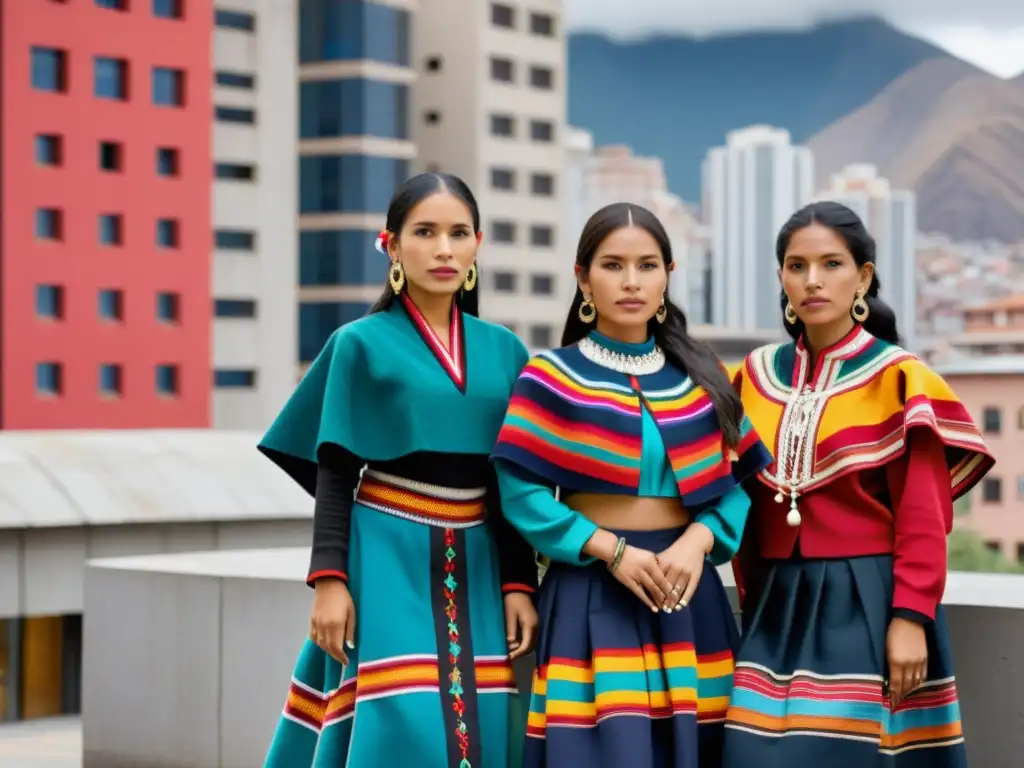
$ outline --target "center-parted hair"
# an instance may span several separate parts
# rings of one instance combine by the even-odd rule
[[[724,438],[731,447],[736,447],[740,439],[740,424],[743,412],[741,402],[717,356],[709,346],[691,337],[687,331],[687,322],[684,312],[672,302],[666,292],[665,303],[667,314],[664,324],[653,318],[648,322],[648,330],[671,363],[682,370],[707,392],[714,405]],[[616,203],[598,210],[587,222],[580,237],[575,263],[586,273],[590,271],[596,251],[604,240],[617,230],[631,226],[639,227],[651,235],[658,244],[667,273],[673,261],[671,244],[662,224],[652,212],[640,206],[624,203]],[[566,346],[576,343],[589,333],[590,327],[579,319],[578,311],[584,297],[578,286],[563,331],[561,344]]]
[[[476,199],[467,184],[458,177],[449,173],[432,172],[419,174],[407,180],[395,191],[388,208],[385,229],[398,239],[411,211],[421,202],[434,194],[443,193],[451,194],[463,202],[470,211],[474,233],[480,233],[480,216]],[[479,311],[479,279],[471,292],[460,288],[455,295],[455,300],[462,312],[476,316]],[[382,294],[368,312],[373,313],[388,310],[396,296],[390,286],[386,284]]]
[[[858,267],[862,267],[866,263],[876,264],[876,243],[859,216],[846,206],[834,201],[822,201],[810,204],[797,211],[781,229],[776,242],[776,254],[779,267],[783,267],[787,249],[793,235],[798,231],[814,224],[825,226],[842,239]],[[879,298],[880,283],[876,267],[869,287],[864,297],[869,309],[869,314],[862,326],[876,338],[895,344],[900,343],[895,312]],[[805,324],[799,319],[794,324],[786,323],[783,317],[785,327],[791,338],[798,339],[805,333]],[[780,295],[783,312],[789,300],[783,290]]]

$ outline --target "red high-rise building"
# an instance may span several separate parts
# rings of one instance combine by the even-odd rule
[[[211,0],[0,0],[0,371],[0,429],[73,428],[192,427],[209,425],[211,378],[211,56],[213,13]]]

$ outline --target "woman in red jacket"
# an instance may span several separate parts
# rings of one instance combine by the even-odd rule
[[[749,356],[735,378],[746,413],[776,459],[749,488],[752,505],[745,540],[737,561],[744,630],[727,720],[724,768],[826,766],[837,768],[964,768],[966,761],[948,634],[940,603],[946,576],[946,537],[952,527],[952,501],[972,488],[994,464],[972,419],[946,382],[899,345],[894,313],[878,298],[874,242],[855,212],[835,202],[818,202],[798,211],[782,229],[777,244],[785,323],[793,342],[760,348]]]

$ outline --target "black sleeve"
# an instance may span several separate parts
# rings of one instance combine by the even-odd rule
[[[351,510],[354,500],[354,492],[358,484],[363,461],[348,452],[338,455],[332,454],[329,460],[322,460],[318,466],[314,508],[312,549],[307,584],[313,585],[318,578],[338,578],[347,581]]]
[[[491,470],[486,501],[488,513],[488,522],[491,526],[498,552],[500,575],[503,594],[518,592],[534,594],[538,586],[538,569],[534,550],[514,527],[509,523],[504,514],[497,482],[497,476]]]

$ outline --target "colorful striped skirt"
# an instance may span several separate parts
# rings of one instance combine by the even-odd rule
[[[509,733],[518,692],[508,658],[496,547],[485,521],[484,489],[449,489],[409,481],[365,471],[352,511],[349,586],[356,608],[355,650],[348,650],[350,665],[344,668],[307,639],[299,655],[288,698],[265,764],[266,768],[386,768],[407,765],[419,768],[508,768],[511,749],[519,749],[524,732]]]
[[[935,621],[926,626],[929,666],[925,683],[894,709],[890,709],[886,685],[886,643],[893,591],[892,556],[872,556],[838,560],[795,560],[775,562],[769,570],[757,604],[744,617],[744,639],[737,661],[734,687],[726,729],[723,768],[790,768],[803,765],[849,768],[965,768],[966,760],[949,640],[941,605]]]
[[[708,564],[689,607],[675,613],[654,613],[610,574],[602,562],[582,567],[554,562],[546,572],[537,602],[541,628],[524,753],[523,768],[561,768],[568,765],[589,768],[720,768],[723,725],[732,682],[733,652],[739,643],[735,619],[717,571]],[[667,548],[685,530],[681,528],[651,532],[619,531],[632,545],[657,552]]]

